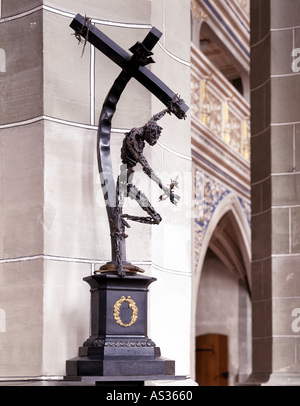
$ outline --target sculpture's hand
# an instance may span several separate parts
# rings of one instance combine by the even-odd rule
[[[180,196],[174,193],[173,190],[164,186],[162,188],[164,192],[159,198],[159,201],[166,200],[169,196],[171,203],[175,204],[176,206],[180,199]]]
[[[170,200],[172,204],[173,203],[175,205],[177,205],[178,201],[179,203],[180,197],[180,196],[176,194],[175,195],[173,191],[171,191],[169,192],[170,196]]]

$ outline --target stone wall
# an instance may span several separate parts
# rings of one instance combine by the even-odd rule
[[[298,231],[299,225],[299,206],[300,196],[298,183],[299,173],[299,127],[298,90],[299,76],[293,68],[295,62],[293,57],[294,49],[299,48],[299,2],[292,0],[283,2],[279,0],[263,1],[251,1],[252,23],[251,27],[252,45],[251,64],[252,86],[252,140],[251,144],[252,168],[252,229],[253,343],[253,374],[251,378],[267,385],[299,385],[299,330],[296,317],[299,310],[299,264],[300,256]]]
[[[4,49],[6,57],[6,71],[1,73],[0,161],[0,308],[5,316],[5,328],[0,328],[0,377],[62,376],[65,372],[65,360],[76,356],[78,348],[89,335],[89,287],[81,279],[91,274],[110,259],[109,228],[98,172],[96,150],[98,117],[105,97],[120,69],[110,60],[87,44],[82,56],[83,46],[78,44],[69,25],[77,12],[91,17],[98,28],[127,50],[137,41],[142,41],[153,24],[164,34],[154,50],[155,64],[149,68],[176,93],[180,94],[189,106],[190,90],[189,62],[190,54],[189,2],[178,0],[131,0],[125,4],[122,0],[57,1],[20,1],[2,0],[0,27],[0,48]],[[176,373],[190,375],[191,228],[191,187],[190,122],[189,114],[187,120],[179,122],[174,116],[167,116],[160,122],[164,129],[158,145],[144,151],[151,165],[167,185],[173,177],[179,175],[181,202],[176,208],[167,201],[157,202],[161,191],[144,179],[145,175],[138,170],[136,183],[149,197],[164,219],[159,226],[132,224],[127,242],[127,259],[158,279],[150,288],[149,325],[149,336],[161,348],[163,356],[176,360]],[[165,107],[133,79],[122,96],[112,124],[112,157],[115,174],[119,169],[119,154],[124,132],[135,126],[141,126],[153,115]],[[128,212],[133,213],[140,211],[133,202],[127,202]]]

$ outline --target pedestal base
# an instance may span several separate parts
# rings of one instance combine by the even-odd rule
[[[107,376],[109,377],[101,376],[82,376],[78,377],[66,376],[64,378],[65,381],[90,382],[94,382],[96,386],[144,386],[145,382],[153,382],[157,381],[162,382],[181,382],[186,381],[187,377],[185,376],[176,376],[170,375],[166,376],[148,375],[139,375],[137,376]]]
[[[67,361],[66,366],[66,372],[67,376],[101,376],[105,377],[122,376],[124,377],[154,375],[162,377],[167,376],[175,375],[175,362],[161,357],[152,358],[142,357],[126,357],[128,358],[113,357],[106,359],[102,359],[99,357],[90,357],[87,356],[83,357],[77,357]]]
[[[91,285],[92,334],[79,349],[78,357],[66,361],[66,375],[65,379],[74,380],[85,377],[98,377],[97,382],[100,378],[113,381],[115,376],[122,377],[126,380],[136,381],[136,376],[144,377],[148,376],[150,381],[155,379],[161,380],[165,378],[172,380],[175,376],[175,361],[161,357],[160,349],[152,340],[147,337],[147,300],[148,286],[156,279],[146,276],[132,275],[121,278],[115,275],[97,274],[83,279]]]

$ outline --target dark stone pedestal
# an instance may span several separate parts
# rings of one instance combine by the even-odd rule
[[[97,274],[83,279],[91,286],[91,306],[92,310],[91,321],[92,328],[91,335],[79,349],[78,357],[66,361],[66,379],[90,379],[108,382],[111,376],[111,381],[128,381],[132,376],[132,381],[136,381],[139,376],[144,380],[164,379],[168,376],[170,380],[174,378],[175,370],[175,362],[161,357],[160,350],[151,339],[147,338],[147,300],[148,286],[157,279],[133,274],[122,278],[112,274]]]

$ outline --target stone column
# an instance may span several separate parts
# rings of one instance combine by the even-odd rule
[[[300,338],[297,317],[300,304],[300,246],[299,231],[300,209],[300,130],[299,91],[300,77],[295,71],[296,60],[292,66],[293,59],[292,50],[300,46],[300,4],[298,0],[251,0],[251,58],[252,158],[252,261],[253,311],[253,371],[249,381],[255,384],[272,385],[300,385],[300,364],[299,360]]]

